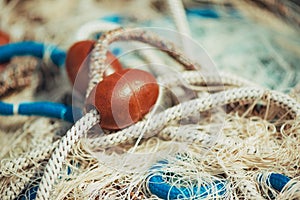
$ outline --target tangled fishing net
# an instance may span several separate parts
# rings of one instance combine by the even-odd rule
[[[0,199],[226,199],[300,199],[300,143],[299,64],[299,21],[293,10],[284,14],[276,17],[265,10],[254,6],[251,2],[229,1],[225,4],[213,0],[209,4],[195,1],[186,1],[185,6],[189,8],[187,17],[190,25],[190,31],[181,29],[205,49],[215,63],[217,71],[210,73],[203,72],[203,63],[194,62],[205,58],[195,59],[201,53],[187,51],[179,36],[173,38],[169,30],[160,35],[154,30],[135,27],[162,27],[172,29],[181,27],[175,16],[175,24],[165,15],[169,5],[160,1],[75,1],[10,1],[1,0],[0,27],[10,33],[13,41],[34,40],[55,44],[65,49],[89,31],[77,32],[82,25],[108,14],[117,13],[125,18],[120,22],[124,28],[94,33],[93,37],[98,39],[91,54],[90,79],[87,96],[95,85],[103,79],[106,51],[119,48],[126,52],[118,58],[125,68],[139,67],[154,74],[160,86],[160,94],[154,108],[140,121],[124,129],[112,131],[102,130],[98,126],[102,116],[93,108],[74,124],[44,117],[0,116]],[[48,100],[82,106],[83,102],[74,94],[63,70],[55,68],[49,59],[41,59],[30,57],[20,57],[12,59],[0,77],[0,100],[16,104],[24,100]],[[148,47],[140,45],[137,41],[156,47],[153,51],[127,53],[136,49]],[[200,5],[206,9],[196,12],[192,8]],[[299,5],[288,0],[298,12]],[[268,9],[272,1],[262,1]],[[145,12],[141,12],[136,8],[144,8]]]

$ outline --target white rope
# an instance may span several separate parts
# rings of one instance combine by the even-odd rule
[[[255,88],[239,88],[212,94],[209,97],[196,99],[180,104],[155,115],[147,121],[142,121],[116,133],[93,139],[89,139],[90,144],[95,148],[99,147],[104,148],[114,146],[138,138],[141,134],[148,138],[150,134],[155,134],[172,122],[176,121],[193,114],[226,104],[236,102],[252,102],[258,99],[266,99],[280,107],[285,109],[295,116],[300,116],[300,105],[295,100],[284,94],[278,92]],[[51,158],[48,163],[43,177],[39,187],[38,195],[38,199],[48,199],[52,188],[57,178],[62,166],[64,160],[74,144],[92,127],[99,122],[99,117],[96,111],[93,110],[77,122],[60,141],[58,146],[53,153]],[[193,136],[192,133],[185,136],[181,136],[181,139],[187,141],[199,141],[203,140],[207,142],[210,140],[203,135]],[[159,136],[168,137],[171,139],[178,138],[176,134],[171,135],[164,130]]]
[[[70,151],[75,143],[87,133],[95,124],[99,123],[100,117],[96,110],[92,110],[88,113],[78,121],[75,124],[66,134],[64,137],[62,137],[57,147],[52,154],[52,155],[45,168],[44,174],[40,183],[39,188],[37,194],[37,200],[42,199],[47,200],[50,198],[50,194],[53,186],[61,170],[64,161]]]
[[[121,144],[134,139],[138,138],[140,135],[144,135],[145,137],[149,137],[149,134],[153,134],[157,133],[167,126],[169,123],[180,120],[183,117],[187,117],[194,114],[208,110],[212,108],[230,103],[239,102],[252,102],[258,99],[268,99],[271,103],[275,104],[280,107],[286,109],[292,116],[297,117],[300,115],[300,105],[293,99],[287,95],[273,91],[269,91],[264,89],[256,88],[239,88],[212,94],[207,97],[191,100],[180,104],[155,115],[151,118],[146,121],[141,121],[127,128],[115,133],[102,137],[89,140],[91,144],[94,148],[98,147],[105,148]]]
[[[77,32],[75,37],[75,41],[79,41],[88,39],[92,36],[98,33],[103,33],[109,31],[120,28],[121,26],[122,25],[116,23],[108,22],[101,20],[96,20],[87,23],[81,26]],[[159,63],[163,63],[162,59],[155,53],[152,51],[144,51],[142,50],[146,48],[145,47],[144,45],[138,43],[134,43],[133,46],[134,48],[135,46],[135,50],[139,50],[138,52],[142,58],[151,63],[155,63],[155,62]],[[153,71],[157,74],[159,74],[159,71]],[[148,47],[150,46],[145,46]]]
[[[13,114],[16,115],[19,113],[19,104],[18,103],[14,103],[13,106]]]
[[[50,64],[51,64],[52,66],[53,62],[51,58],[52,53],[56,48],[56,46],[54,45],[48,44],[46,45],[45,43],[44,48],[43,59],[45,63]]]
[[[92,52],[91,61],[90,72],[89,77],[90,75],[90,80],[86,95],[87,97],[96,84],[100,82],[103,78],[103,74],[107,66],[105,61],[106,59],[106,55],[108,48],[110,44],[116,41],[127,41],[131,40],[143,42],[155,47],[162,51],[166,52],[169,55],[179,63],[183,65],[187,69],[196,69],[200,68],[198,64],[191,60],[182,53],[173,43],[166,41],[162,38],[155,34],[145,31],[141,29],[118,29],[109,32],[103,35],[97,42]]]
[[[193,53],[188,45],[187,39],[186,41],[185,38],[189,39],[191,37],[191,33],[187,18],[184,7],[182,1],[183,0],[168,0],[168,5],[173,19],[175,23],[177,29],[181,35],[180,36],[182,46],[184,51],[187,55],[191,55]]]
[[[245,86],[255,86],[259,87],[258,85],[240,77],[236,76],[233,74],[222,72],[211,74],[202,74],[201,71],[183,71],[185,72],[175,73],[171,75],[170,74],[159,77],[158,78],[158,82],[164,86],[167,87],[171,87],[175,86],[182,85],[182,84],[188,87],[192,85],[198,85],[205,84],[209,85],[216,84],[223,86],[223,85],[238,86],[238,87]],[[194,86],[192,89],[196,89]]]
[[[180,33],[190,36],[191,34],[190,28],[188,23],[186,13],[185,15],[185,10],[183,5],[182,0],[168,0],[168,5],[174,21],[177,29],[181,32]]]
[[[104,148],[117,145],[139,138],[140,136],[147,137],[152,136],[149,134],[156,134],[172,122],[175,122],[185,117],[205,111],[215,107],[224,105],[229,103],[240,102],[252,102],[260,99],[267,100],[276,105],[289,111],[292,116],[300,116],[300,106],[295,100],[286,95],[277,92],[271,91],[255,87],[257,88],[238,88],[209,95],[211,96],[196,99],[185,102],[168,109],[163,112],[156,114],[146,120],[137,123],[125,129],[99,138],[89,139],[90,144],[95,148],[97,147]],[[137,30],[127,29],[128,30],[118,29],[105,34],[98,40],[92,53],[90,72],[91,79],[88,87],[87,95],[98,82],[102,80],[105,67],[106,53],[109,45],[114,41],[131,40],[135,40],[147,43],[166,52],[176,60],[188,69],[193,69],[197,65],[191,61],[175,48],[173,44],[164,41],[160,38],[154,35],[141,30]],[[64,161],[69,152],[74,144],[88,132],[88,130],[100,121],[99,116],[94,109],[88,113],[74,125],[60,141],[46,167],[37,195],[37,199],[49,199],[52,188],[61,170]],[[185,77],[189,82],[196,83],[200,81],[215,81],[219,83],[216,76],[207,77],[202,80],[200,75],[196,76],[194,71],[194,74],[185,74]],[[233,84],[242,85],[246,83],[243,80],[233,79],[229,76],[222,79],[229,84]]]

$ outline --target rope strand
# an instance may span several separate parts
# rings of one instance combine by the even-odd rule
[[[62,137],[57,147],[54,151],[45,169],[45,171],[41,181],[39,187],[37,194],[37,200],[42,199],[47,200],[50,198],[50,194],[53,186],[58,177],[58,175],[60,172],[64,161],[70,151],[75,143],[81,138],[95,125],[99,123],[100,117],[96,110],[92,110],[88,113],[78,121],[75,124],[66,134],[64,137]]]

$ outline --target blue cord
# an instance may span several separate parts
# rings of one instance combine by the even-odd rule
[[[16,114],[31,116],[31,115],[44,116],[46,117],[62,119],[69,122],[74,123],[78,118],[82,116],[82,114],[81,109],[75,107],[67,106],[63,104],[50,102],[35,102],[31,103],[20,103]],[[0,102],[0,115],[13,115],[14,113],[14,105],[8,103]]]
[[[120,24],[124,21],[124,17],[121,16],[116,14],[112,14],[114,15],[108,15],[101,18],[100,19],[105,21],[115,23]]]
[[[14,108],[13,104],[3,103],[5,102],[0,102],[0,114],[3,115],[7,116],[9,115],[13,115],[13,106]]]
[[[217,195],[221,196],[225,194],[226,192],[226,182],[224,181],[215,181],[212,183],[204,185],[199,186],[201,187],[195,186],[194,188],[178,187],[177,187],[166,182],[163,178],[163,172],[159,169],[161,169],[163,165],[169,163],[166,161],[161,161],[159,162],[160,166],[153,166],[151,169],[152,173],[149,176],[149,178],[147,182],[148,187],[151,193],[162,199],[178,199],[182,198],[187,199],[202,199],[207,198],[208,195]]]
[[[269,174],[266,180],[266,184],[270,187],[271,187],[279,192],[283,192],[282,191],[285,186],[291,179],[288,177],[282,174],[276,173],[273,173]],[[261,173],[257,178],[258,183],[262,183],[263,176]]]
[[[33,186],[29,189],[28,189],[21,194],[20,194],[18,199],[23,200],[34,200],[36,199],[36,195],[39,187],[37,186]]]
[[[220,16],[217,11],[216,11],[212,9],[208,9],[192,8],[188,8],[190,9],[186,9],[187,16],[188,15],[192,15],[199,16],[205,18],[211,18],[216,19],[220,17]]]
[[[276,173],[272,173],[269,177],[269,179],[271,186],[272,187],[276,190],[278,191],[282,191],[282,190],[286,184],[290,181],[290,178],[284,175]]]
[[[9,61],[12,58],[16,56],[32,56],[40,58],[43,58],[48,52],[50,58],[54,64],[60,67],[64,65],[65,61],[66,55],[65,51],[62,50],[53,45],[47,45],[45,44],[32,41],[25,41],[23,42],[11,43],[9,44],[0,46],[0,63],[4,63]]]

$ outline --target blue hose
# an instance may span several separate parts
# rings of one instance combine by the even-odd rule
[[[163,175],[163,171],[159,169],[161,169],[163,165],[169,163],[166,161],[161,161],[159,162],[160,166],[155,166],[151,168],[151,173],[149,176],[147,183],[150,192],[160,198],[168,200],[177,199],[202,199],[206,198],[211,195],[214,196],[221,196],[225,194],[226,192],[226,181],[221,181],[217,180],[211,183],[208,183],[204,185],[198,186],[196,186],[192,188],[182,187],[178,187],[170,184],[166,181],[164,180]]]
[[[63,104],[50,102],[35,102],[31,103],[22,103],[18,105],[17,111],[15,114],[31,116],[31,115],[42,116],[53,118],[63,119],[64,120],[73,123],[80,117],[82,116],[82,114],[81,109],[75,107],[67,106]],[[0,115],[13,115],[14,113],[14,107],[15,105],[7,103],[1,102],[0,103]]]
[[[26,41],[22,42],[18,42],[0,46],[0,63],[4,63],[10,61],[13,57],[18,56],[33,56],[39,58],[43,58],[47,54],[49,54],[49,56],[52,62],[56,65],[60,67],[64,66],[66,56],[66,52],[52,45],[47,45],[45,44],[32,41]]]

